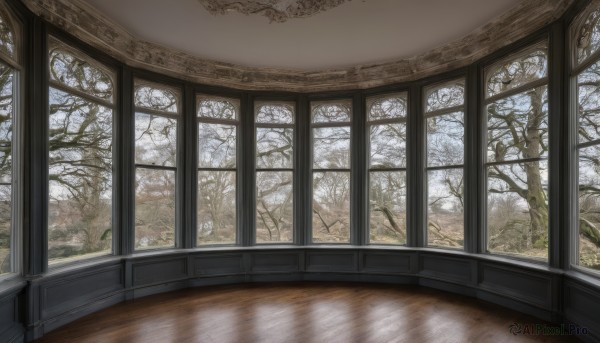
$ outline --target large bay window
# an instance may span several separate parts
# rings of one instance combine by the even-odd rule
[[[487,249],[491,252],[531,258],[547,259],[548,255],[548,82],[547,42],[543,42],[517,53],[486,69],[485,98],[485,112],[487,116],[487,154],[485,162],[487,181]]]
[[[259,250],[280,249],[275,244],[328,248],[332,245],[362,245],[365,249],[416,250],[458,256],[489,252],[486,261],[512,261],[523,266],[533,262],[556,268],[571,268],[591,275],[600,276],[600,10],[595,3],[576,5],[570,14],[531,35],[459,69],[420,78],[435,69],[415,69],[415,80],[366,89],[347,89],[345,85],[324,85],[318,78],[292,89],[311,92],[280,91],[246,90],[193,83],[194,76],[179,80],[127,64],[42,20],[31,28],[21,25],[36,17],[17,0],[0,4],[0,273],[2,279],[15,272],[42,274],[48,266],[113,254],[166,255],[173,248],[197,249],[197,253],[260,245]],[[404,77],[390,75],[378,83]],[[561,51],[570,42],[570,56]],[[570,25],[568,37],[562,26]]]

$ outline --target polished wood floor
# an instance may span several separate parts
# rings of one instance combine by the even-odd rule
[[[145,343],[186,342],[303,342],[327,343],[334,342],[571,342],[579,341],[569,336],[512,335],[509,330],[511,324],[544,324],[540,320],[481,301],[430,289],[409,286],[389,286],[366,284],[326,283],[294,283],[290,284],[265,284],[226,286],[191,289],[152,296],[120,304],[80,319],[46,335],[39,342],[100,342],[104,343],[119,342]]]

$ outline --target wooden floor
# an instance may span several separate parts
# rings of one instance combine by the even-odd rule
[[[326,283],[295,283],[291,284],[265,284],[226,286],[191,289],[148,297],[120,304],[80,319],[46,335],[39,342],[135,342],[139,343],[164,342],[313,342],[317,343],[344,342],[555,342],[579,342],[574,337],[566,336],[512,335],[509,330],[511,324],[544,324],[540,320],[481,301],[430,289],[409,286],[388,286],[365,284]]]

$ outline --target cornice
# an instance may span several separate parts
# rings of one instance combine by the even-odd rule
[[[201,84],[222,86],[246,90],[274,90],[307,92],[331,90],[362,89],[419,79],[466,66],[504,46],[523,38],[559,18],[575,0],[524,0],[507,12],[460,39],[446,44],[425,53],[393,61],[328,70],[304,71],[270,68],[257,68],[209,60],[138,39],[88,4],[80,0],[22,0],[25,5],[38,16],[128,65],[145,69]]]

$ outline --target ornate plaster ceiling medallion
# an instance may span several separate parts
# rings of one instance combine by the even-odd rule
[[[291,18],[299,18],[308,17],[321,12],[331,9],[351,0],[199,0],[202,5],[212,14],[226,14],[227,12],[236,11],[248,15],[253,14],[257,14],[265,16],[269,18],[270,22],[284,22]]]

